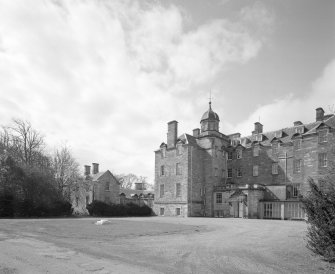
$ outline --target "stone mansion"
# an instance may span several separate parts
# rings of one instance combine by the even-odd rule
[[[200,121],[201,128],[194,129],[192,135],[186,134],[178,135],[178,121],[172,121],[168,123],[167,141],[162,143],[155,153],[155,197],[154,210],[157,215],[166,216],[185,216],[234,217],[258,218],[301,219],[306,217],[299,201],[299,196],[308,190],[307,178],[311,177],[317,179],[334,157],[335,133],[335,118],[334,114],[325,115],[323,108],[316,108],[316,120],[307,124],[297,121],[290,127],[269,132],[263,132],[263,124],[256,122],[253,132],[248,136],[243,136],[239,133],[225,135],[219,131],[219,117],[212,109],[210,101],[209,108],[203,115]]]

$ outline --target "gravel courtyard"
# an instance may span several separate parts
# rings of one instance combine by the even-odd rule
[[[307,226],[304,222],[264,220],[200,218],[170,218],[153,217],[149,218],[106,218],[111,222],[101,225],[94,225],[97,220],[93,218],[77,219],[0,219],[0,273],[164,273],[303,273],[334,273],[334,268],[330,265],[313,256],[306,248],[304,239]]]

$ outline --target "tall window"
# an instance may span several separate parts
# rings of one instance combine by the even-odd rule
[[[161,157],[164,158],[166,157],[166,149],[164,146],[161,150]]]
[[[165,167],[163,164],[160,168],[160,175],[163,176],[165,175]]]
[[[292,195],[292,197],[298,197],[300,192],[300,184],[293,184]]]
[[[253,176],[258,176],[259,172],[258,167],[258,165],[254,165],[253,168]]]
[[[273,163],[272,166],[272,174],[278,174],[278,163]]]
[[[259,156],[259,147],[257,146],[256,145],[253,149],[253,155],[254,157]]]
[[[228,177],[227,175],[228,178],[232,178],[232,168],[228,168],[228,175],[227,173]]]
[[[164,184],[161,184],[160,187],[160,197],[161,199],[164,195]]]
[[[215,167],[214,170],[214,176],[217,177],[218,175],[218,168]]]
[[[280,145],[276,142],[275,141],[272,145],[272,154],[275,155],[278,153],[278,145]]]
[[[237,169],[237,177],[242,177],[242,169],[243,168],[239,167]]]
[[[177,216],[181,215],[181,209],[180,208],[176,208],[176,214]]]
[[[296,139],[294,142],[294,146],[295,150],[301,149],[301,145],[302,141],[301,139]]]
[[[225,176],[225,170],[223,168],[221,171],[221,177],[224,178]]]
[[[327,167],[327,153],[320,153],[319,156],[319,167]]]
[[[243,150],[239,149],[236,151],[237,159],[241,159],[242,157],[242,151]]]
[[[110,189],[110,183],[109,182],[105,182],[105,191],[109,191]]]
[[[302,164],[302,159],[297,159],[296,161],[295,159],[294,166],[294,171],[295,173],[299,173],[301,172]]]
[[[181,184],[180,183],[176,183],[176,197],[181,197]]]
[[[318,139],[319,143],[327,142],[327,130],[322,130],[320,131],[319,131],[318,135]]]
[[[228,153],[228,160],[232,160],[233,158],[233,154],[230,150]]]
[[[181,155],[182,153],[182,146],[183,145],[179,144],[177,146],[177,155]]]
[[[181,175],[182,173],[182,168],[180,163],[176,163],[176,175]]]
[[[216,193],[216,204],[222,204],[222,193]]]
[[[164,208],[161,207],[160,210],[160,215],[163,216],[164,214]]]
[[[215,149],[214,151],[215,157],[218,157],[218,146],[215,146],[214,150]]]

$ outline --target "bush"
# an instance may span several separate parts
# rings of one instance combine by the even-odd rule
[[[117,204],[107,204],[103,202],[99,201],[94,201],[86,207],[91,217],[92,216],[100,217],[127,216],[150,216],[152,212],[151,208],[145,205],[143,206],[138,206],[137,204],[133,204],[133,203],[125,205]]]
[[[309,179],[310,190],[306,197],[302,199],[308,218],[307,222],[311,225],[308,228],[307,237],[308,241],[307,246],[310,250],[319,255],[326,261],[335,262],[335,193],[334,184],[326,178],[326,179],[320,181],[322,187],[318,186],[312,179]]]

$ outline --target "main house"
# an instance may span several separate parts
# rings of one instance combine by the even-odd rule
[[[219,131],[219,117],[212,109],[210,101],[208,110],[204,113],[200,121],[201,128],[194,129],[192,135],[186,134],[178,135],[178,121],[172,121],[168,123],[167,142],[161,144],[159,149],[155,151],[155,199],[154,210],[157,215],[168,216],[185,216],[236,217],[258,218],[301,219],[305,216],[298,197],[308,190],[307,178],[311,177],[317,179],[327,168],[328,162],[335,157],[333,150],[335,142],[335,118],[334,114],[325,115],[323,108],[317,108],[315,121],[307,124],[297,121],[290,127],[269,132],[263,132],[263,124],[256,122],[253,132],[248,136],[243,136],[239,133],[225,135]]]

